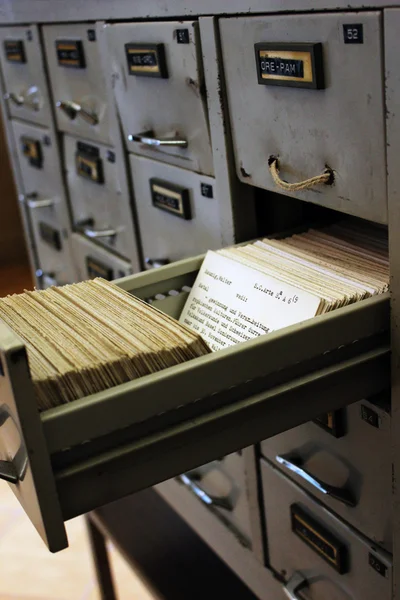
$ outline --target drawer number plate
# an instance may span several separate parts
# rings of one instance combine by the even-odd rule
[[[168,73],[165,54],[164,44],[125,44],[125,49],[128,66],[128,74],[136,76],[142,76],[164,78],[168,78]]]
[[[101,277],[106,280],[111,281],[114,277],[112,268],[88,256],[86,259],[87,274],[90,279],[93,279],[97,277]]]
[[[23,136],[21,139],[21,147],[23,155],[27,158],[30,165],[39,169],[42,167],[43,162],[43,158],[41,146],[40,141],[34,139],[29,137]]]
[[[24,49],[24,44],[22,40],[4,40],[4,46],[5,54],[7,61],[15,63],[26,63],[26,57]]]
[[[255,46],[256,63],[258,79],[258,83],[264,85],[273,85],[319,89],[324,89],[324,80],[322,54],[322,44],[318,43],[314,44],[258,43]]]
[[[191,220],[191,212],[189,190],[166,182],[158,179],[152,178],[150,181],[150,187],[153,206],[166,211],[186,220]]]
[[[39,222],[39,232],[42,240],[53,248],[58,251],[62,251],[62,246],[60,232],[44,222]]]
[[[291,517],[292,531],[320,556],[341,574],[347,573],[347,549],[345,545],[334,537],[331,533],[323,528],[297,505],[291,505]]]
[[[55,42],[56,47],[57,59],[59,65],[64,67],[82,69],[86,67],[84,52],[82,41],[78,40],[59,40]]]

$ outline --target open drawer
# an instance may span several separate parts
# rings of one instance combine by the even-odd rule
[[[0,418],[0,469],[51,551],[57,551],[67,546],[64,521],[134,492],[148,487],[310,420],[327,411],[336,409],[386,389],[389,385],[389,298],[388,294],[365,301],[165,370],[39,414],[36,407],[24,344],[8,327],[0,323],[0,394],[2,414]],[[144,299],[151,299],[157,307],[177,318],[204,257],[198,257],[118,280],[117,284]],[[168,294],[173,289],[179,294]]]

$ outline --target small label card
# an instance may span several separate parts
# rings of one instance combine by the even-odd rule
[[[206,256],[179,320],[200,334],[214,352],[216,351],[313,317],[317,312],[322,299],[309,293],[214,252],[209,251]]]

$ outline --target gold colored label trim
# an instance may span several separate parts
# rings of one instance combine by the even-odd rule
[[[317,552],[325,557],[328,561],[337,566],[337,548],[329,542],[317,531],[308,523],[302,519],[298,514],[294,514],[294,520],[302,524],[305,528],[313,533],[317,537],[325,544],[330,547],[333,551],[334,558],[331,557],[324,552],[320,547],[307,537],[302,534],[301,530],[297,529],[295,530],[297,534],[309,544],[314,547]]]
[[[173,212],[180,215],[183,215],[182,200],[182,196],[178,193],[156,184],[153,184],[152,187],[153,192],[162,194],[162,195],[178,201],[180,208],[176,209],[172,207],[163,205],[161,202],[159,205],[168,209],[168,211]]]
[[[292,60],[301,61],[303,64],[303,77],[297,77],[261,72],[261,78],[269,80],[294,81],[299,81],[309,83],[313,82],[312,63],[311,52],[291,51],[285,51],[259,50],[259,60],[275,59]]]

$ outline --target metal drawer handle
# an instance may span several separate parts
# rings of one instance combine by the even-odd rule
[[[56,103],[56,107],[63,111],[66,115],[68,117],[72,120],[74,120],[81,109],[80,105],[72,101],[57,101]]]
[[[206,492],[196,480],[196,477],[193,473],[192,475],[186,474],[181,474],[178,478],[181,482],[193,492],[202,502],[208,506],[212,506],[216,507],[223,508],[231,512],[234,510],[234,506],[232,500],[230,496],[218,497],[210,494]]]
[[[80,109],[78,113],[78,116],[82,117],[86,122],[93,126],[98,124],[99,120],[98,116],[94,113],[88,111],[80,107]]]
[[[170,259],[158,258],[145,258],[145,260],[146,268],[150,269],[155,268],[159,268],[166,265],[170,263]]]
[[[290,579],[288,583],[283,588],[285,594],[289,600],[301,600],[297,593],[303,588],[308,586],[308,583],[304,576],[300,573],[295,573]]]
[[[339,501],[348,506],[354,507],[357,503],[350,491],[345,488],[339,488],[331,485],[314,476],[303,467],[303,461],[299,456],[287,455],[282,456],[278,455],[276,457],[277,462],[309,483],[314,487],[324,494],[329,496]]]
[[[94,239],[96,239],[104,237],[113,237],[117,235],[117,231],[114,229],[109,229],[97,230],[90,228],[85,228],[84,227],[83,232],[87,237]]]
[[[10,92],[4,94],[4,99],[8,101],[8,100],[15,104],[17,106],[22,106],[24,103],[24,97],[21,95],[16,94],[12,92]]]
[[[46,199],[38,200],[30,199],[28,198],[26,202],[28,207],[31,209],[45,208],[54,206],[55,203],[53,199]]]
[[[24,479],[28,464],[28,460],[25,445],[21,440],[19,448],[12,461],[0,460],[0,480],[4,480],[10,483],[16,484]],[[10,418],[16,424],[11,414],[7,405],[3,404],[0,408],[0,429]]]
[[[128,134],[128,140],[138,142],[150,146],[156,146],[179,147],[186,148],[188,145],[188,141],[183,138],[178,136],[173,138],[161,138],[155,137],[153,130],[148,131],[136,134]]]

